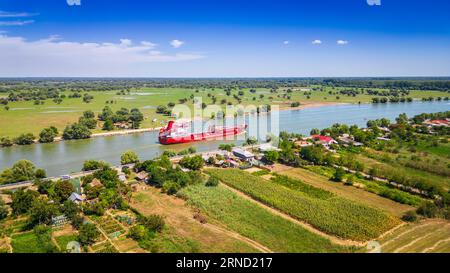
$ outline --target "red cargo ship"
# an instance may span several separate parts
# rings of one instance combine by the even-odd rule
[[[201,141],[223,137],[231,135],[237,135],[243,133],[247,127],[246,125],[242,125],[231,127],[216,126],[214,125],[210,126],[206,132],[194,133],[190,133],[190,127],[189,122],[181,122],[169,121],[169,122],[166,128],[162,128],[159,133],[159,142],[164,145],[193,142],[196,141]]]

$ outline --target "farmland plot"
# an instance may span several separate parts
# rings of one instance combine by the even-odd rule
[[[327,193],[323,190],[317,191],[312,190],[310,186],[298,187],[296,189],[288,188],[282,185],[271,182],[239,170],[231,169],[210,169],[209,173],[218,177],[222,182],[243,192],[249,195],[255,199],[290,215],[295,218],[308,223],[322,231],[344,239],[349,239],[359,241],[365,241],[376,238],[399,224],[400,220],[392,216],[388,215],[377,209],[373,208]]]

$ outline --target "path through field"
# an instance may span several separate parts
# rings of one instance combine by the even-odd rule
[[[379,240],[382,252],[387,253],[450,253],[450,221],[434,219],[430,219],[415,223],[406,225]]]
[[[346,240],[330,235],[319,230],[307,223],[296,219],[287,214],[276,209],[266,205],[256,200],[244,193],[221,182],[221,186],[222,186],[230,190],[235,193],[239,196],[254,203],[263,208],[274,214],[292,222],[301,226],[307,230],[318,235],[328,239],[333,243],[340,245],[347,246],[358,246],[360,247],[366,244],[363,242],[359,242],[350,240]]]
[[[323,176],[302,168],[288,168],[278,169],[277,166],[274,171],[279,174],[288,176],[292,178],[297,179],[312,186],[327,190],[347,199],[376,208],[380,209],[395,216],[401,217],[405,212],[413,210],[415,209],[410,206],[402,204],[366,191],[362,189],[344,185],[341,183],[333,183]]]
[[[257,242],[230,230],[212,223],[208,223],[202,224],[193,218],[194,213],[192,209],[186,205],[185,201],[179,198],[167,195],[152,187],[148,187],[135,193],[130,204],[144,215],[155,214],[163,215],[168,225],[177,235],[200,243],[202,252],[211,252],[215,253],[222,252],[259,252],[268,253],[272,252],[269,248]]]

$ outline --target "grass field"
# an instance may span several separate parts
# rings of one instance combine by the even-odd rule
[[[448,191],[450,188],[450,178],[434,174],[428,172],[407,167],[401,165],[394,162],[389,163],[385,163],[366,156],[361,154],[354,154],[355,159],[365,164],[365,172],[369,172],[369,168],[374,168],[378,170],[380,175],[385,176],[391,176],[394,178],[393,181],[396,181],[395,176],[401,176],[406,178],[412,181],[419,180],[423,181],[428,184],[443,188],[443,189]]]
[[[416,223],[409,224],[396,230],[379,241],[381,245],[381,251],[385,253],[450,253],[450,221],[429,219]]]
[[[335,169],[331,167],[321,166],[308,166],[303,169],[297,169],[291,172],[299,174],[303,173],[304,175],[310,171],[315,174],[310,173],[310,177],[315,175],[315,179],[322,181],[322,184],[326,183],[328,187],[341,189],[345,191],[354,193],[350,198],[354,196],[356,200],[378,208],[384,209],[389,212],[391,212],[395,215],[400,216],[407,210],[412,210],[426,200],[423,199],[423,198],[395,188],[390,187],[387,183],[379,181],[375,181],[359,178],[354,175],[354,180],[353,182],[356,189],[352,189],[353,187],[339,183],[334,182],[330,180],[334,176]],[[362,194],[363,190],[381,196],[377,198],[369,194]],[[376,201],[371,204],[369,200]],[[403,206],[399,204],[404,204]]]
[[[400,217],[406,212],[409,211],[414,210],[414,207],[404,205],[382,197],[362,189],[344,185],[341,183],[336,183],[332,182],[326,177],[302,168],[291,168],[291,169],[279,172],[279,174],[288,176],[292,178],[301,180],[303,182],[312,186],[320,188],[333,193],[344,198],[358,202],[365,205],[380,209],[395,216]]]
[[[193,185],[181,190],[180,195],[187,199],[189,204],[199,208],[203,212],[212,220],[225,226],[229,229],[234,231],[260,243],[275,252],[310,253],[337,252],[346,252],[354,250],[346,247],[342,247],[332,244],[329,240],[308,231],[296,224],[279,216],[273,214],[267,210],[227,189],[221,186],[215,187],[206,187],[202,185]]]
[[[193,218],[194,212],[186,204],[186,202],[178,198],[161,193],[158,189],[153,188],[149,188],[133,194],[131,205],[144,215],[157,214],[163,216],[167,224],[167,228],[165,228],[162,234],[158,235],[154,242],[157,247],[159,252],[212,252],[216,253],[231,252],[259,252],[255,248],[235,238],[211,224],[202,224]]]
[[[246,172],[235,169],[209,169],[209,173],[216,176],[224,183],[243,192],[264,203],[309,224],[322,231],[341,238],[359,241],[364,241],[376,238],[400,223],[398,219],[381,211],[335,195],[329,195],[322,193],[308,191],[298,188],[294,190],[253,175]]]
[[[77,235],[63,235],[55,237],[55,239],[60,249],[63,253],[67,248],[68,243],[73,241],[77,241]]]
[[[13,235],[12,238],[11,244],[13,248],[13,252],[16,253],[45,253],[45,249],[43,249],[41,245],[40,246],[35,235],[33,232],[27,232],[29,233],[24,233],[16,235]]]
[[[117,91],[88,92],[95,97],[91,103],[84,103],[81,98],[65,98],[61,104],[57,104],[50,100],[46,100],[44,105],[34,105],[33,101],[9,102],[10,111],[0,107],[0,136],[15,137],[22,133],[32,133],[36,135],[45,127],[56,126],[61,132],[67,124],[77,121],[84,110],[91,110],[98,113],[107,105],[115,111],[123,107],[130,109],[138,108],[142,111],[145,117],[142,127],[147,128],[160,127],[160,121],[169,118],[156,113],[156,106],[165,105],[170,102],[178,103],[179,99],[185,98],[189,99],[191,95],[199,97],[207,104],[212,104],[212,98],[208,94],[214,95],[217,99],[216,104],[220,104],[222,99],[237,105],[237,100],[233,98],[233,94],[237,94],[237,91],[233,91],[231,96],[227,96],[223,89],[199,89],[198,94],[194,89],[172,88],[141,88],[143,89],[132,90],[128,95],[116,95]],[[250,93],[248,89],[243,89],[244,93],[241,97],[243,105],[252,104],[276,104],[289,108],[291,102],[298,101],[303,104],[326,102],[333,103],[365,103],[371,101],[372,96],[367,95],[347,96],[340,95],[338,100],[335,95],[329,95],[329,91],[335,92],[345,88],[332,89],[328,87],[323,91],[314,91],[308,100],[304,91],[295,91],[291,93],[281,90],[275,94],[264,88],[256,89],[256,93]],[[438,97],[446,97],[449,93],[430,91],[412,91],[410,96],[418,99],[431,96]],[[291,96],[291,99],[283,98],[284,94]],[[186,104],[192,107],[192,99]],[[105,104],[106,101],[114,101],[113,104]],[[62,92],[67,96],[72,92]],[[100,127],[93,132],[101,132]],[[159,121],[153,122],[154,117]],[[265,97],[260,98],[261,94]]]

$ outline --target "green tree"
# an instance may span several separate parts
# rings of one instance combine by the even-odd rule
[[[310,131],[310,135],[319,135],[320,134],[320,130],[316,128],[315,128]]]
[[[9,212],[8,213],[8,208],[2,198],[0,198],[0,221],[4,219],[8,216]]]
[[[10,138],[6,137],[2,137],[0,140],[0,146],[5,147],[9,147],[13,145],[14,144],[12,140]]]
[[[57,200],[62,202],[68,199],[70,196],[75,190],[73,184],[68,181],[65,181],[61,180],[57,182],[56,182],[54,186],[54,189],[55,197]]]
[[[278,161],[279,157],[279,153],[276,151],[268,151],[264,153],[264,157],[266,161],[270,164],[272,164]]]
[[[25,213],[29,211],[33,203],[39,195],[36,191],[26,190],[20,189],[18,190],[12,194],[12,201],[11,206],[12,210],[15,215],[19,215]]]
[[[219,179],[215,176],[211,175],[208,179],[205,185],[205,186],[210,187],[215,187],[219,185]]]
[[[199,170],[204,166],[204,162],[203,158],[199,155],[191,157],[184,157],[180,160],[179,164],[183,167],[187,168],[191,170]]]
[[[342,182],[346,173],[345,174],[345,170],[342,168],[336,168],[332,178],[330,179],[333,181],[338,182]]]
[[[33,226],[42,224],[49,225],[52,223],[52,217],[53,217],[57,216],[58,212],[58,208],[56,204],[55,203],[51,203],[46,200],[44,200],[36,198],[33,202],[31,207],[29,211],[29,223]]]
[[[91,134],[92,134],[88,127],[82,124],[78,123],[73,123],[75,124],[67,125],[63,133],[63,138],[67,140],[76,139],[83,139],[90,138]]]
[[[78,241],[81,245],[86,246],[93,244],[100,235],[100,233],[95,225],[91,223],[86,223],[82,225],[81,225],[79,229]]]
[[[10,168],[5,169],[0,175],[0,182],[3,183],[11,183],[24,181],[33,180],[34,179],[36,174],[35,171],[35,167],[33,163],[27,160],[19,160]]]
[[[115,129],[114,123],[113,123],[112,119],[107,119],[104,123],[102,129],[103,130],[107,131],[111,131]]]
[[[52,229],[49,227],[45,225],[38,225],[34,227],[33,232],[36,237],[38,245],[39,245],[41,249],[43,249],[45,253],[53,253],[57,252],[57,248],[56,247],[52,242]]]
[[[52,126],[53,127],[45,128],[40,132],[39,137],[39,142],[42,143],[48,143],[53,142],[55,137],[58,135],[58,131],[57,128]]]
[[[127,151],[123,154],[121,156],[121,164],[124,165],[131,164],[139,162],[139,158],[137,154],[133,151],[129,150],[130,151]]]
[[[35,177],[38,179],[41,179],[46,178],[46,171],[43,169],[37,169],[35,173]]]
[[[29,133],[25,134],[22,134],[13,141],[18,145],[29,145],[34,143],[35,137],[33,134]]]

